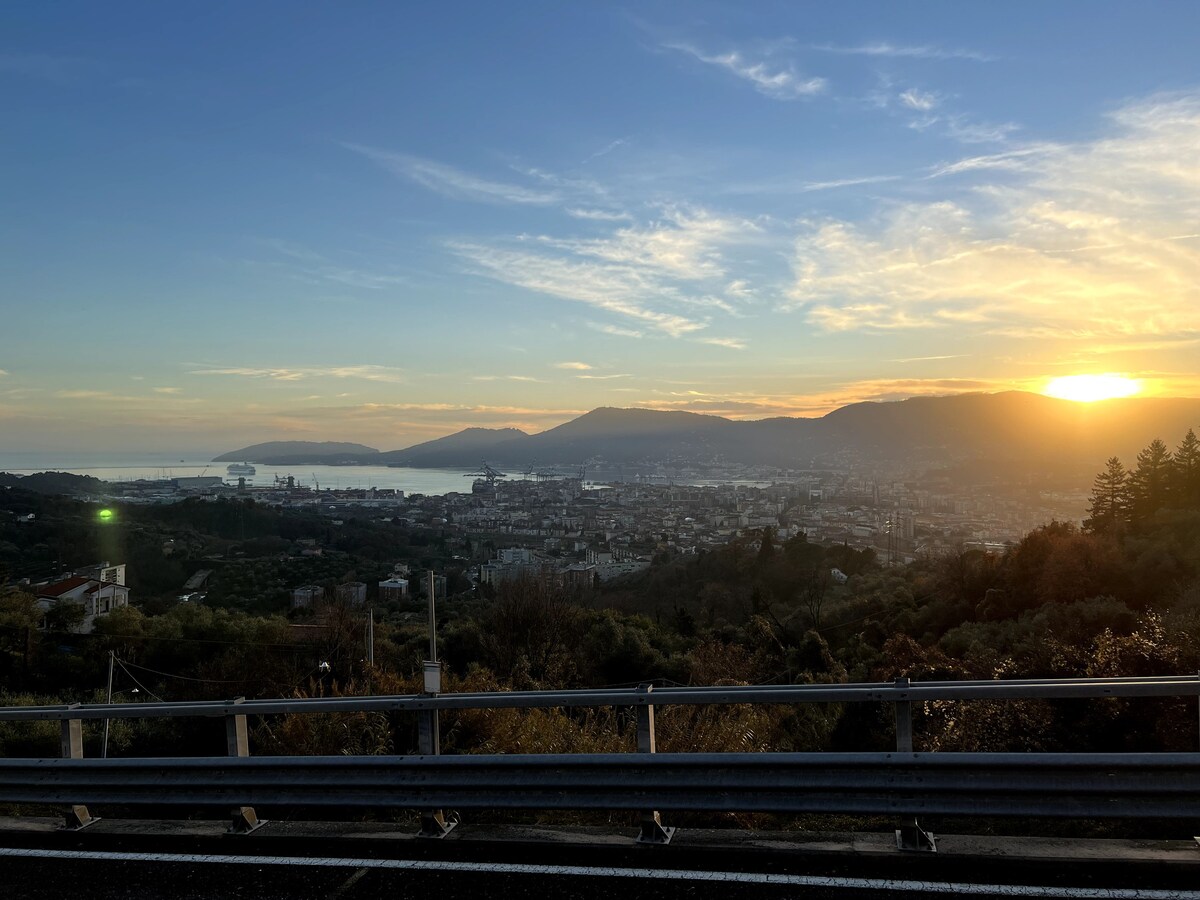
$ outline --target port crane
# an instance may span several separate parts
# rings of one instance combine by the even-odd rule
[[[545,480],[551,480],[562,477],[561,473],[554,471],[542,469],[543,470],[537,470],[536,461],[530,463],[526,469],[522,473],[526,481],[532,475],[536,482],[541,482]]]
[[[472,473],[465,474],[464,477],[477,478],[485,478],[489,485],[494,486],[497,479],[509,477],[504,473],[499,471],[488,464],[486,460],[482,462],[481,471]]]

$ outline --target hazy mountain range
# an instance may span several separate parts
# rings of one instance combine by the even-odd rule
[[[485,460],[494,465],[551,467],[601,463],[620,465],[751,465],[806,468],[858,460],[940,464],[977,460],[1079,463],[1094,467],[1114,453],[1131,463],[1138,450],[1158,436],[1174,447],[1189,428],[1200,428],[1200,400],[1176,398],[1133,398],[1084,404],[1023,392],[1004,392],[851,404],[816,418],[777,417],[748,422],[679,411],[600,408],[536,435],[513,429],[470,428],[438,439],[386,453],[363,445],[290,441],[259,444],[222,455],[217,460],[277,464],[377,464],[418,467],[473,467]]]

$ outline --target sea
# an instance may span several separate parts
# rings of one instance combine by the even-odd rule
[[[89,476],[107,481],[156,480],[201,476],[219,476],[231,483],[237,483],[237,476],[227,475],[228,462],[214,462],[204,455],[170,454],[142,454],[125,456],[52,453],[41,454],[0,452],[0,472],[23,475],[47,471],[57,471]],[[297,483],[312,487],[340,489],[369,488],[395,488],[413,494],[440,495],[452,492],[471,492],[473,469],[392,468],[385,466],[276,466],[255,464],[256,474],[246,478],[248,484],[255,486],[272,486],[277,478],[294,477]]]
[[[228,462],[214,462],[205,454],[183,454],[155,453],[126,455],[70,453],[18,453],[0,452],[0,471],[18,475],[55,471],[91,476],[105,481],[160,480],[192,476],[220,476],[230,483],[237,483],[237,476],[227,475]],[[276,466],[255,464],[256,474],[246,478],[251,486],[272,486],[278,478],[293,477],[298,484],[314,487],[339,489],[384,488],[403,490],[407,494],[442,495],[453,492],[471,492],[474,469],[447,469],[413,468],[361,465],[357,466]],[[738,479],[682,478],[674,483],[699,486],[729,484],[759,487],[767,486],[770,482]],[[638,480],[632,473],[599,473],[585,483],[585,487],[600,486],[616,481]],[[521,479],[521,472],[508,472],[511,479]],[[655,483],[665,483],[664,479],[655,479]]]

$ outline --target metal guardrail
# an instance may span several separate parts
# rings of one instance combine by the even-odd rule
[[[632,809],[641,811],[640,843],[668,843],[674,829],[662,826],[660,811],[825,812],[898,815],[897,846],[907,850],[936,850],[935,839],[916,822],[918,813],[1185,819],[1200,816],[1200,754],[913,754],[911,703],[934,700],[972,700],[1200,697],[1200,675],[1142,677],[872,683],[611,689],[561,691],[424,694],[360,697],[0,707],[0,721],[60,721],[62,726],[62,759],[0,759],[0,801],[70,804],[67,827],[82,828],[94,821],[85,804],[235,806],[231,831],[246,833],[259,828],[253,805],[422,808],[422,837],[442,837],[453,828],[442,808]],[[792,704],[812,702],[882,702],[894,705],[896,728],[896,753],[655,754],[654,708],[683,705]],[[633,707],[636,712],[638,754],[439,756],[438,713],[442,709]],[[247,716],[410,711],[418,715],[418,757],[249,757]],[[228,758],[83,760],[82,721],[182,716],[224,718]]]
[[[891,702],[941,700],[1061,699],[1086,698],[1200,696],[1200,675],[1112,678],[1037,679],[986,681],[877,682],[844,685],[826,684],[654,688],[652,694],[640,688],[391,695],[364,697],[310,698],[232,701],[209,701],[0,707],[0,721],[59,720],[177,717],[217,717],[229,715],[236,702],[238,715],[264,715],[512,708],[518,709],[620,706],[721,705],[742,703],[787,704],[818,702]]]
[[[1200,754],[822,753],[631,754],[375,757],[271,757],[231,759],[0,760],[0,795],[9,801],[132,805],[356,807],[487,809],[722,811],[740,812],[975,815],[980,814],[1062,817],[1200,818]]]

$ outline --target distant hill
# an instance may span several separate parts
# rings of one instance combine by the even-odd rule
[[[734,444],[733,435],[741,424],[721,417],[683,412],[609,408],[597,409],[566,423],[530,437],[518,447],[497,448],[497,453],[514,452],[524,458],[533,458],[561,464],[578,464],[597,457],[614,462],[653,460],[664,463],[708,459],[725,456]]]
[[[278,441],[257,444],[224,454],[214,458],[213,462],[245,462],[278,465],[315,464],[319,465],[370,464],[377,462],[380,450],[355,443],[333,442]]]
[[[1158,436],[1174,447],[1190,426],[1200,431],[1200,400],[1173,398],[1131,398],[1084,404],[1023,392],[1002,392],[852,404],[818,418],[779,417],[748,422],[679,411],[601,408],[533,436],[516,429],[470,428],[439,439],[373,456],[372,462],[419,467],[475,467],[483,460],[506,468],[534,464],[547,468],[602,463],[610,465],[773,466],[798,469],[860,463],[923,463],[934,466],[972,462],[1017,463],[1097,471],[1105,459],[1115,453],[1131,464],[1137,452]],[[248,449],[219,457],[223,460],[268,461]],[[307,447],[358,446],[303,444]]]
[[[0,488],[15,487],[43,494],[63,494],[70,495],[103,493],[104,489],[108,487],[107,483],[91,476],[86,476],[62,472],[41,472],[20,476],[0,471]]]
[[[497,446],[529,437],[525,432],[515,428],[492,429],[477,427],[472,427],[445,437],[415,445],[403,450],[391,451],[380,455],[380,461],[387,465],[421,467],[471,467],[479,465],[483,456],[489,455]]]

